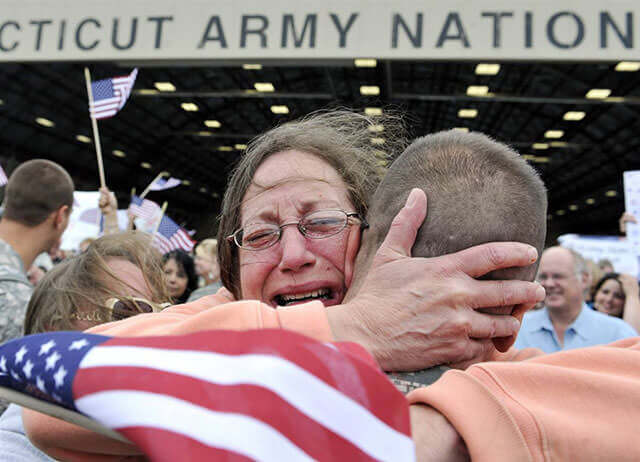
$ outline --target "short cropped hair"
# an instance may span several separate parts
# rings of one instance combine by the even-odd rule
[[[195,249],[195,255],[213,260],[217,260],[217,255],[218,241],[215,239],[209,238],[203,240],[199,243]]]
[[[6,186],[4,204],[5,209],[2,217],[28,226],[36,226],[44,222],[50,214],[65,205],[71,209],[73,202],[74,183],[64,168],[52,161],[41,159],[35,159],[23,163],[16,168],[11,175]]]
[[[246,151],[231,176],[224,196],[218,231],[218,258],[223,285],[233,293],[236,298],[241,298],[241,290],[239,282],[239,267],[237,247],[226,238],[237,230],[241,222],[240,209],[246,193],[252,184],[255,173],[264,160],[276,153],[291,150],[301,151],[315,155],[333,167],[339,174],[348,188],[348,196],[358,214],[362,216],[366,214],[369,202],[384,173],[387,158],[396,155],[405,145],[404,128],[399,115],[388,113],[374,118],[346,110],[332,110],[313,113],[299,120],[286,123],[270,130],[251,141]],[[371,139],[378,128],[383,127],[386,140],[382,150],[372,144]]]
[[[517,153],[507,146],[477,132],[467,133],[451,130],[425,136],[416,140],[394,161],[376,192],[367,219],[372,228],[365,231],[360,257],[366,259],[373,255],[384,239],[395,216],[403,206],[412,188],[420,188],[426,192],[428,206],[427,216],[418,233],[412,252],[412,256],[431,257],[459,251],[475,245],[496,241],[517,241],[531,244],[541,253],[545,240],[547,199],[544,184],[534,169]],[[491,273],[490,278],[534,279],[536,267]]]
[[[104,304],[108,299],[126,295],[117,291],[112,287],[126,287],[130,285],[107,266],[108,258],[122,258],[140,268],[151,294],[150,301],[158,304],[169,302],[169,296],[165,288],[161,266],[161,254],[152,247],[147,234],[134,231],[130,231],[104,236],[92,242],[86,251],[57,265],[47,273],[36,287],[28,304],[24,328],[26,335],[30,334],[63,330],[75,330],[71,315],[92,309],[96,314],[96,322],[107,322],[113,320],[113,312]]]

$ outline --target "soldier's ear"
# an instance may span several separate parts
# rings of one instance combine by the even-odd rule
[[[68,223],[69,218],[71,210],[69,206],[63,205],[55,212],[53,224],[55,228],[59,230],[61,229],[65,229]]]

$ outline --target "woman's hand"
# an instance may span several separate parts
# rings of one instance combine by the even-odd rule
[[[531,246],[519,243],[503,242],[480,245],[452,254],[434,258],[412,258],[410,253],[418,230],[426,215],[426,197],[423,191],[415,188],[409,196],[406,205],[395,218],[385,240],[379,249],[361,288],[353,299],[342,305],[328,308],[329,323],[336,339],[354,341],[363,345],[374,355],[383,369],[388,371],[417,370],[441,364],[470,362],[485,359],[494,349],[491,338],[515,336],[519,328],[519,321],[510,315],[495,315],[480,313],[477,309],[486,307],[517,306],[528,308],[544,298],[544,290],[539,284],[521,281],[483,281],[474,279],[496,269],[531,265],[537,258],[537,251]]]

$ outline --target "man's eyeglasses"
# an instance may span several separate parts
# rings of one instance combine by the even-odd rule
[[[359,224],[362,230],[369,227],[368,222],[357,213],[340,210],[321,210],[306,214],[298,221],[293,221],[279,225],[268,223],[256,223],[237,230],[231,235],[227,237],[227,241],[232,241],[240,248],[253,251],[264,250],[276,244],[280,240],[284,226],[295,225],[303,236],[310,239],[323,239],[338,234],[350,224]]]
[[[107,322],[119,320],[143,313],[158,312],[171,305],[169,303],[159,304],[152,302],[142,298],[134,297],[120,297],[118,298],[111,298],[106,301],[104,306],[110,313],[105,316],[104,310],[96,310],[91,312],[83,313],[74,312],[70,315],[70,319],[95,322]]]

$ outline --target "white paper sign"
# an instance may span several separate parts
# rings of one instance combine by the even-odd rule
[[[616,272],[631,274],[640,277],[640,269],[638,257],[631,252],[629,240],[615,236],[589,236],[573,234],[567,234],[558,237],[558,241],[562,247],[573,249],[584,257],[592,260],[596,263],[603,259],[607,259],[611,261]]]
[[[635,255],[640,256],[640,175],[640,170],[624,172],[623,177],[624,183],[625,205],[626,212],[631,213],[639,222],[639,223],[627,223],[626,228],[626,234],[631,248]]]

